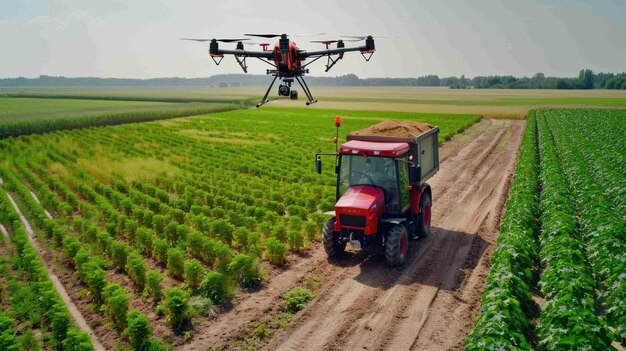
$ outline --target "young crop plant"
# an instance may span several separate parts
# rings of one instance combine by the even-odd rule
[[[137,253],[133,252],[128,255],[126,266],[126,271],[137,287],[139,291],[143,291],[146,281],[146,264],[142,256]]]
[[[304,237],[301,230],[290,230],[288,233],[288,241],[289,247],[291,251],[300,251],[304,248],[305,244]]]
[[[276,265],[285,263],[286,261],[287,248],[282,242],[274,238],[268,238],[265,242],[266,249],[265,250],[265,255],[271,263]]]
[[[199,261],[195,259],[192,259],[185,262],[184,271],[185,280],[191,289],[195,291],[200,285],[204,276],[204,269]]]
[[[122,271],[126,269],[126,263],[128,256],[129,248],[127,244],[121,242],[115,241],[110,241],[109,248],[110,255],[113,263],[115,267]],[[108,233],[104,233],[102,234],[110,238]]]
[[[242,254],[236,254],[234,257],[228,268],[229,273],[240,286],[244,288],[253,288],[260,285],[263,277],[259,260],[258,258]]]
[[[171,248],[167,250],[167,270],[174,278],[178,279],[182,279],[184,276],[184,257],[185,257],[184,253],[181,249],[177,248]]]
[[[135,310],[130,310],[127,315],[127,327],[123,333],[128,337],[132,348],[136,350],[141,350],[144,343],[147,340],[152,336],[153,330],[151,325],[148,319],[144,314],[139,311]]]
[[[161,284],[163,279],[162,275],[156,270],[149,270],[146,275],[146,287],[147,287],[146,291],[154,300],[156,302],[160,301],[162,294],[162,288]]]
[[[202,282],[200,290],[202,295],[210,299],[217,304],[228,302],[234,298],[234,288],[229,277],[221,272],[209,271],[206,274]]]
[[[127,323],[126,316],[128,312],[129,298],[123,288],[118,283],[111,283],[106,286],[103,292],[106,307],[115,327],[120,330],[124,330]]]
[[[181,330],[189,320],[189,311],[190,311],[187,294],[182,290],[178,288],[172,288],[166,291],[164,304],[166,309],[168,323],[171,325],[174,330]]]
[[[299,287],[295,287],[287,292],[283,295],[284,302],[283,307],[286,312],[294,314],[305,308],[308,303],[314,298],[314,293],[307,289]]]

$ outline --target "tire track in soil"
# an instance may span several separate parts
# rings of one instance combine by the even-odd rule
[[[100,342],[82,314],[69,296],[65,288],[57,276],[47,264],[43,257],[45,253],[35,237],[35,234],[30,224],[24,216],[16,203],[10,194],[6,194],[15,210],[18,214],[23,225],[24,225],[29,241],[39,256],[47,273],[57,292],[66,305],[77,326],[80,330],[88,333],[91,337],[92,344],[95,351],[102,351],[106,350]]]
[[[441,148],[442,162],[438,173],[429,181],[433,190],[433,232],[429,238],[412,243],[406,265],[399,268],[388,268],[379,252],[359,253],[362,262],[355,265],[346,265],[344,261],[355,258],[344,258],[335,263],[335,268],[318,295],[290,326],[278,332],[264,349],[271,350],[328,350],[347,349],[392,350],[422,349],[433,350],[461,350],[463,340],[471,328],[480,307],[480,299],[489,265],[489,258],[495,243],[501,213],[516,160],[524,125],[523,121],[482,120],[461,135],[465,142],[455,142],[455,137]]]

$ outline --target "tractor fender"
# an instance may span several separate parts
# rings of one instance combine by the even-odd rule
[[[424,183],[417,189],[411,191],[410,206],[410,210],[412,214],[417,215],[419,212],[419,207],[420,201],[422,194],[427,193],[430,195],[430,196],[432,200],[432,194],[430,185],[428,183]]]

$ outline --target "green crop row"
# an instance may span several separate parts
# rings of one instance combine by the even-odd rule
[[[12,291],[12,302],[20,305],[20,309],[24,314],[24,322],[34,325],[40,324],[52,334],[50,348],[57,350],[92,350],[90,337],[87,333],[76,330],[66,306],[56,291],[43,264],[29,242],[26,231],[8,198],[3,188],[0,188],[0,223],[11,229],[10,238],[15,250],[14,264],[26,283],[18,283],[14,277],[7,277],[7,271],[4,272],[6,278],[14,283],[9,283],[9,287]],[[0,349],[7,350],[16,350],[20,348],[15,337],[15,328],[16,320],[11,317],[12,309],[0,315]]]
[[[539,285],[546,301],[541,307],[540,319],[538,331],[540,350],[568,350],[573,347],[583,350],[597,350],[610,348],[611,336],[604,320],[596,315],[595,281],[586,257],[584,242],[579,233],[576,221],[577,211],[572,201],[571,192],[563,173],[560,158],[555,147],[553,137],[547,125],[545,112],[540,110],[538,119],[539,133],[541,200],[541,245],[540,255],[543,268]]]
[[[519,158],[514,175],[514,181],[509,192],[509,197],[501,224],[497,247],[492,256],[490,273],[487,279],[487,285],[482,296],[482,309],[476,321],[475,327],[466,340],[465,350],[531,350],[531,345],[529,341],[532,329],[528,317],[532,302],[529,292],[532,278],[532,268],[536,265],[538,248],[536,241],[538,226],[537,220],[538,208],[537,202],[538,178],[537,132],[535,114],[531,113],[528,117],[526,128],[520,150]]]
[[[530,111],[518,162],[502,222],[498,245],[492,256],[492,264],[482,301],[482,309],[465,343],[466,350],[607,350],[614,337],[624,343],[626,327],[626,245],[624,238],[626,214],[626,176],[623,171],[626,164],[626,113],[618,110],[551,110]],[[540,305],[539,317],[535,315],[536,304],[531,298],[531,293],[540,295],[535,299]],[[540,281],[536,284],[533,272],[539,273]]]
[[[580,113],[564,113],[560,111],[548,111],[548,126],[554,137],[559,156],[577,207],[581,236],[585,240],[587,255],[596,280],[598,281],[599,298],[605,310],[608,323],[616,329],[616,335],[622,342],[626,342],[626,247],[624,217],[625,208],[610,199],[623,199],[624,195],[617,194],[615,198],[610,198],[616,191],[625,190],[619,188],[618,180],[626,179],[623,175],[615,174],[609,164],[602,165],[596,164],[595,160],[601,159],[600,151],[584,146],[584,134],[580,128],[582,118],[578,118]],[[619,128],[619,119],[625,117],[625,113],[604,113],[603,119],[613,122],[613,131],[625,133],[624,128]],[[607,144],[611,144],[611,137],[607,135],[612,130],[608,130],[603,139]],[[602,182],[589,181],[592,176]],[[575,122],[578,128],[572,128]]]

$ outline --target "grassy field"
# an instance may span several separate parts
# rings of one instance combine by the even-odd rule
[[[626,108],[626,92],[615,90],[523,90],[501,89],[473,89],[457,90],[445,88],[415,87],[312,87],[312,92],[319,102],[308,108],[325,109],[387,111],[464,114],[479,114],[489,118],[524,118],[531,109],[545,107],[564,107]],[[134,99],[149,101],[208,101],[259,100],[266,87],[216,88],[186,88],[89,88],[85,89],[67,88],[46,88],[0,89],[0,94],[15,94],[57,96],[78,96],[94,98],[113,98]],[[296,101],[276,97],[273,90],[269,98],[273,101],[266,107],[304,107],[304,94],[300,94],[300,100]]]
[[[166,321],[176,317],[183,321],[194,318],[198,324],[210,319],[203,311],[231,300],[237,290],[257,287],[271,277],[272,267],[288,261],[297,262],[299,256],[288,252],[303,254],[319,238],[324,216],[319,213],[334,206],[334,174],[330,163],[319,176],[314,171],[314,154],[318,151],[334,151],[334,115],[343,115],[340,143],[349,131],[366,127],[388,117],[379,112],[264,108],[233,111],[136,124],[55,132],[0,141],[0,174],[5,188],[23,204],[39,240],[49,253],[44,259],[59,270],[75,304],[95,324],[95,335],[106,348],[114,348],[117,343],[127,346],[122,335],[126,314],[131,308],[142,312],[155,330],[155,337],[179,346],[195,332],[190,328],[187,336],[172,332],[181,328],[180,324],[168,325]],[[446,140],[480,119],[479,115],[445,115],[391,112],[394,119],[409,119],[440,125],[441,140]],[[174,296],[196,306],[181,314],[155,304],[161,296],[154,291],[164,291],[165,307]],[[41,199],[41,204],[32,200],[30,189]]]
[[[319,102],[311,106],[312,108],[333,109],[396,111],[432,113],[449,113],[456,114],[463,113],[480,114],[487,118],[509,118],[516,119],[525,118],[530,110],[542,107],[583,107],[606,108],[626,108],[626,91],[594,90],[583,91],[545,90],[477,89],[456,90],[445,88],[399,87],[361,87],[341,88],[317,87],[312,91]],[[283,99],[272,103],[276,106],[293,107],[304,102]]]

